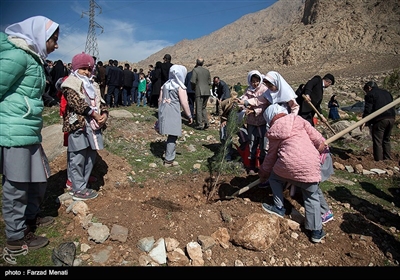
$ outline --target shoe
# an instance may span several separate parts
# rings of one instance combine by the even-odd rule
[[[30,231],[21,239],[12,241],[7,240],[6,245],[6,247],[10,250],[18,250],[22,248],[24,246],[28,246],[28,248],[32,250],[41,248],[45,246],[49,243],[49,240],[45,237],[35,235],[34,233]]]
[[[325,224],[330,221],[333,220],[333,213],[330,209],[329,211],[322,215],[322,224]]]
[[[264,203],[262,203],[262,208],[267,212],[271,214],[275,215],[279,217],[284,218],[285,212],[287,211],[283,207],[280,209],[274,205],[272,206],[268,204]]]
[[[166,167],[170,167],[179,166],[179,163],[176,161],[164,161],[163,165]]]
[[[28,219],[26,220],[26,224],[30,227],[34,228],[37,227],[47,226],[53,223],[54,223],[55,220],[54,217],[50,216],[46,216],[42,217],[38,216],[34,219]]]
[[[317,243],[321,242],[321,241],[326,235],[326,234],[323,229],[319,230],[313,230],[312,232],[311,241],[315,243]]]
[[[204,127],[200,125],[198,125],[194,127],[195,129],[200,130],[204,130]]]
[[[78,201],[84,201],[96,198],[98,195],[98,194],[95,190],[86,188],[87,189],[77,191],[73,193],[72,198],[73,200]]]
[[[209,128],[209,124],[207,123],[205,124],[203,129],[205,130]]]

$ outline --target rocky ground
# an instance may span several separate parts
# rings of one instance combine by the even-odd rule
[[[87,252],[80,252],[77,256],[82,265],[121,266],[141,266],[139,259],[146,254],[138,248],[138,241],[144,237],[165,238],[175,238],[179,243],[179,247],[184,251],[188,243],[198,240],[199,235],[210,236],[221,228],[226,228],[232,236],[239,220],[251,214],[256,213],[270,215],[261,208],[261,202],[273,203],[270,189],[253,188],[233,200],[225,197],[256,180],[258,176],[248,176],[244,170],[241,176],[224,175],[219,179],[220,185],[212,201],[207,201],[207,190],[210,183],[209,173],[195,172],[185,175],[175,171],[181,167],[175,167],[161,177],[154,169],[155,178],[140,184],[128,180],[127,174],[130,169],[126,160],[103,149],[99,154],[94,173],[98,180],[93,186],[101,190],[98,198],[86,202],[95,220],[111,227],[116,224],[127,228],[129,233],[126,242],[119,242],[107,240],[100,245],[88,240],[87,230],[77,223],[72,212],[66,214],[66,207],[61,205],[58,211],[58,221],[65,224],[64,240],[77,240],[91,247]],[[335,175],[328,179],[342,191],[326,193],[326,198],[334,213],[334,220],[324,226],[328,236],[319,244],[311,244],[307,231],[302,227],[298,230],[282,229],[278,239],[265,251],[250,250],[229,242],[229,246],[221,246],[217,244],[204,257],[204,266],[348,266],[398,266],[400,258],[400,243],[393,237],[399,234],[399,219],[400,195],[398,185],[394,187],[393,197],[386,198],[393,204],[393,209],[388,210],[356,196],[351,191],[351,185],[355,183]],[[392,161],[386,161],[378,164],[373,161],[370,149],[358,152],[350,150],[332,150],[333,160],[349,166],[362,163],[365,169],[376,168],[391,168],[399,165],[400,156],[396,153]],[[50,162],[53,174],[49,181],[58,195],[63,194],[66,177],[66,161],[64,153]],[[290,218],[292,208],[302,211],[302,198],[297,194],[293,199],[288,196],[286,218]],[[153,128],[149,125],[141,132],[144,141],[151,141],[154,136]],[[97,257],[106,251],[108,255],[100,261]],[[382,175],[382,181],[394,176]],[[217,129],[215,124],[211,129]]]

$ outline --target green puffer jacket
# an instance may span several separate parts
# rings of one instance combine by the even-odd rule
[[[42,113],[44,106],[42,98],[46,83],[43,65],[43,61],[36,53],[29,49],[25,41],[21,39],[15,38],[8,40],[8,35],[0,31],[0,146],[7,147],[16,147],[37,144],[42,142],[41,130],[43,125]]]

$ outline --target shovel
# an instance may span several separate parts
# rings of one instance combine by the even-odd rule
[[[385,111],[395,106],[400,103],[400,98],[397,98],[397,99],[388,104],[369,115],[354,124],[350,126],[333,136],[329,138],[325,141],[326,146],[327,145],[338,139],[347,133],[351,131],[365,123],[384,112]],[[260,179],[258,179],[253,182],[237,191],[230,196],[226,196],[225,198],[227,199],[231,199],[247,191],[260,183]]]
[[[324,118],[323,117],[311,102],[311,101],[308,100],[304,94],[302,95],[304,100],[306,100],[306,101],[312,108],[319,117],[321,120],[321,122]],[[323,123],[327,125],[330,130],[335,134],[336,133],[334,129],[331,127],[327,121],[323,121]]]

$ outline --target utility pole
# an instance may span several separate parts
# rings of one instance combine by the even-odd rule
[[[94,20],[95,16],[95,8],[97,8],[101,11],[99,13],[100,15],[102,11],[100,6],[93,0],[89,0],[89,8],[90,6],[89,12],[83,12],[81,16],[81,18],[82,18],[84,14],[89,15],[89,26],[86,43],[85,49],[85,53],[87,53],[97,58],[97,61],[99,61],[99,53],[96,35],[95,28],[101,28],[101,33],[99,34],[103,33],[103,27],[101,26]]]

